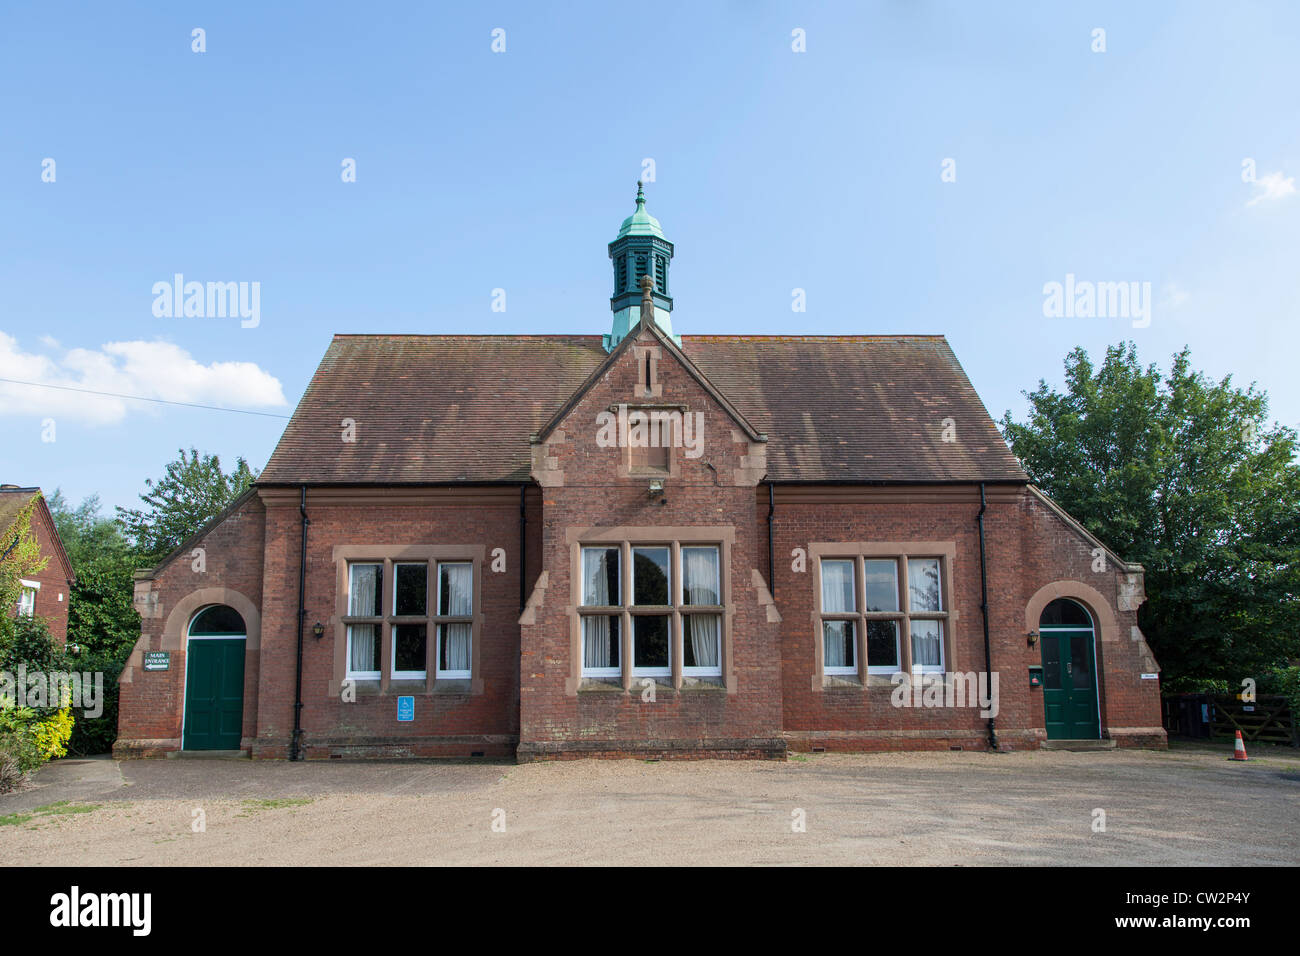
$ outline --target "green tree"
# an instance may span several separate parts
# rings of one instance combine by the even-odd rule
[[[1168,680],[1222,678],[1233,682],[1269,671],[1300,654],[1300,471],[1295,430],[1268,422],[1267,394],[1252,386],[1235,388],[1229,376],[1216,383],[1191,367],[1187,348],[1175,355],[1169,374],[1139,364],[1134,344],[1110,346],[1099,369],[1078,347],[1066,357],[1064,394],[1042,382],[1029,394],[1029,418],[1018,424],[1008,411],[1001,422],[1003,434],[1033,481],[1117,552],[1145,566],[1147,598],[1138,619]]]
[[[133,572],[141,562],[117,522],[102,515],[98,495],[90,496],[74,509],[66,501],[58,489],[47,500],[62,542],[75,571],[76,579],[70,592],[67,640],[93,654],[125,660],[141,631],[139,617],[133,605]]]
[[[256,476],[242,457],[238,459],[234,470],[227,476],[216,455],[201,455],[192,447],[188,454],[182,449],[178,458],[167,464],[164,476],[158,481],[146,479],[148,491],[140,496],[146,507],[139,509],[117,509],[119,520],[128,539],[134,543],[143,562],[149,564],[159,561],[220,512],[251,485]]]

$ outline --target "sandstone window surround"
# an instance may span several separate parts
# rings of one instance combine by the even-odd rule
[[[569,529],[567,536],[571,554],[571,671],[565,689],[570,695],[582,690],[618,690],[638,692],[646,680],[680,689],[714,689],[735,693],[731,635],[734,603],[730,595],[730,559],[736,529],[728,527]]]
[[[484,624],[482,593],[485,547],[420,545],[392,546],[346,545],[332,549],[336,570],[336,605],[331,623],[335,638],[331,695],[339,694],[346,679],[354,682],[358,694],[482,693],[481,646]]]
[[[891,685],[894,673],[940,673],[957,670],[956,623],[958,616],[952,593],[956,551],[955,542],[894,542],[850,543],[816,542],[810,545],[809,554],[813,593],[812,629],[815,660],[813,690],[839,686]]]

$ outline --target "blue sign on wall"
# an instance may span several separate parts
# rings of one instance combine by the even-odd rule
[[[413,696],[399,696],[397,700],[397,719],[401,722],[409,722],[414,720],[415,706]]]

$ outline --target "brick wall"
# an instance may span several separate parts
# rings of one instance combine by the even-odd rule
[[[520,759],[586,754],[600,755],[651,754],[770,755],[780,751],[781,691],[778,630],[767,618],[751,577],[761,549],[753,523],[754,477],[749,471],[752,444],[700,384],[663,350],[656,357],[657,395],[645,396],[643,358],[630,347],[563,420],[536,459],[545,462],[542,553],[549,578],[532,623],[522,627]],[[643,699],[642,687],[634,683],[631,690],[572,688],[576,666],[572,637],[572,542],[581,529],[693,527],[733,528],[728,586],[732,609],[731,688],[675,688],[656,684],[653,703]],[[627,449],[599,446],[597,415],[620,403],[683,404],[704,414],[703,452],[690,458],[684,448],[672,448],[674,474],[664,479],[665,496],[651,498],[648,477],[620,477]],[[654,348],[656,342],[643,332],[639,344]]]
[[[115,754],[148,755],[180,748],[184,696],[186,636],[190,619],[207,604],[240,602],[246,625],[256,627],[256,613],[248,614],[243,602],[255,609],[263,604],[262,554],[266,511],[256,496],[250,496],[186,548],[136,582],[135,605],[141,616],[142,632],[120,678],[118,740],[114,748]],[[259,669],[258,641],[251,637],[245,663],[243,738],[247,744],[256,734]],[[143,671],[143,655],[151,651],[168,651],[171,665],[167,671]]]

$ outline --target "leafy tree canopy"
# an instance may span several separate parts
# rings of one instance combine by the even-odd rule
[[[1099,368],[1076,347],[1065,359],[1065,392],[1057,392],[1042,381],[1033,393],[1025,393],[1031,407],[1026,422],[1015,422],[1008,411],[1001,421],[1002,433],[1034,482],[1120,555],[1144,565],[1147,597],[1138,619],[1167,679],[1226,678],[1235,683],[1300,656],[1300,475],[1296,430],[1268,422],[1268,396],[1254,387],[1236,388],[1229,377],[1217,382],[1192,369],[1187,348],[1175,355],[1168,375],[1139,363],[1134,343],[1109,347]]]
[[[241,456],[230,474],[224,473],[217,455],[201,455],[192,447],[188,454],[182,449],[177,459],[167,464],[164,476],[156,482],[152,479],[146,479],[147,492],[139,495],[145,507],[138,509],[117,508],[118,517],[126,536],[134,543],[142,560],[152,563],[162,559],[221,511],[251,485],[256,475]]]

